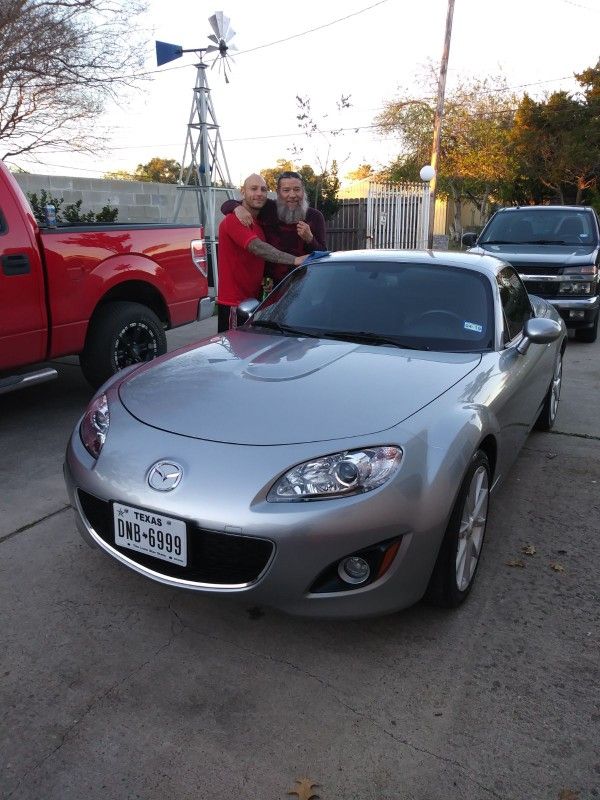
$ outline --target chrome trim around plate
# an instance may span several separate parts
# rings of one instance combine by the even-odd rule
[[[79,500],[77,490],[74,486],[73,497],[77,513],[87,532],[97,546],[103,549],[118,561],[146,577],[174,588],[184,588],[192,590],[201,590],[205,589],[217,591],[224,593],[249,589],[253,587],[260,581],[271,565],[276,551],[276,545],[272,540],[268,540],[272,545],[272,553],[264,568],[254,581],[237,584],[214,584],[195,582],[164,575],[139,564],[112,547],[93,529],[84,513]],[[220,531],[212,531],[216,533],[223,533]]]

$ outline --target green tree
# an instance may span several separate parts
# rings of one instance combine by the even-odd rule
[[[366,180],[374,176],[375,172],[374,168],[369,164],[361,164],[355,169],[348,172],[345,177],[349,180]]]
[[[564,91],[552,93],[543,101],[535,101],[526,94],[522,99],[516,114],[511,139],[516,159],[517,171],[516,184],[523,189],[530,202],[548,201],[579,204],[596,189],[600,164],[600,64],[576,76],[583,90],[575,95]]]
[[[512,124],[516,99],[508,90],[503,77],[464,80],[447,96],[445,104],[438,171],[438,192],[453,198],[455,213],[453,232],[457,238],[461,231],[461,208],[465,199],[474,203],[484,217],[489,213],[491,202],[497,199],[513,175],[513,171],[509,146],[509,134]],[[397,159],[380,173],[380,177],[389,180],[418,180],[419,169],[430,161],[434,118],[434,101],[416,100],[404,94],[388,103],[375,121],[381,133],[397,136],[401,152]],[[429,92],[432,98],[436,96],[435,81],[430,79]]]

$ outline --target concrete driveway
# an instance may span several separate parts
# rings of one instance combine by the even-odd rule
[[[6,800],[239,800],[283,800],[287,797],[328,800],[588,800],[600,796],[599,709],[600,427],[600,341],[593,345],[568,344],[562,402],[556,432],[532,434],[508,481],[495,501],[477,586],[462,609],[447,613],[422,605],[386,618],[355,622],[315,622],[171,590],[128,571],[79,540],[60,472],[67,438],[91,394],[72,358],[61,362],[59,381],[0,398],[0,564],[1,650],[0,797]],[[214,331],[215,319],[171,333],[171,346]]]

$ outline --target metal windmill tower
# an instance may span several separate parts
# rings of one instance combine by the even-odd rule
[[[229,59],[228,50],[237,48],[230,43],[235,34],[230,25],[230,20],[221,12],[217,12],[208,19],[213,31],[207,38],[214,43],[204,48],[183,49],[182,46],[156,41],[157,66],[161,66],[180,57],[185,53],[194,52],[200,59],[195,65],[197,71],[178,185],[179,190],[174,213],[174,222],[178,219],[185,192],[193,192],[196,199],[199,220],[204,228],[206,242],[213,270],[214,288],[218,288],[217,269],[217,234],[215,218],[217,196],[225,189],[227,197],[233,197],[232,184],[207,78],[207,68],[219,63],[219,68],[228,84]],[[204,57],[211,54],[216,54],[211,63],[206,63]]]

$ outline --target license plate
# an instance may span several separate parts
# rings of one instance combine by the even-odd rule
[[[122,547],[182,566],[187,566],[187,548],[186,525],[184,521],[157,513],[115,502],[113,502],[114,538],[115,544]]]

